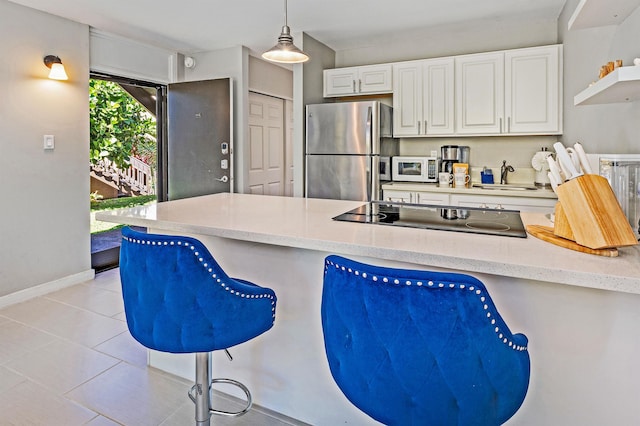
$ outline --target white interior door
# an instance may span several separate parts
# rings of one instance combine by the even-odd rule
[[[285,192],[284,196],[293,196],[294,192],[294,172],[293,149],[293,132],[294,128],[293,121],[293,102],[290,100],[286,100],[285,103]]]
[[[287,184],[285,180],[285,131],[284,100],[251,92],[249,96],[249,156],[250,160],[249,173],[249,189],[251,194],[278,195],[285,195],[285,188]]]

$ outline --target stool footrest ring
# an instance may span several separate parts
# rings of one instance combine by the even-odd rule
[[[233,417],[237,417],[243,415],[249,411],[252,405],[252,398],[249,389],[243,384],[233,379],[221,378],[212,379],[209,385],[209,392],[210,392],[213,384],[218,383],[230,384],[235,386],[239,388],[245,393],[246,399],[246,406],[242,410],[235,412],[230,412],[221,410],[209,409],[210,414],[220,415],[224,416]],[[194,385],[188,392],[189,397],[195,404],[196,402],[195,393],[197,385]],[[210,393],[209,394],[209,406],[211,407]]]

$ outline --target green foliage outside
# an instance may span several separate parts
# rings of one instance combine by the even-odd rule
[[[100,80],[91,79],[89,88],[90,102],[90,161],[94,164],[106,157],[123,170],[129,167],[129,157],[133,155],[143,160],[155,170],[156,162],[156,120],[141,104],[134,99],[116,83]]]
[[[156,195],[141,195],[143,196],[127,197],[117,198],[94,201],[91,202],[91,211],[109,210],[114,209],[127,208],[146,204],[151,201],[156,201]]]
[[[99,233],[118,228],[124,226],[113,223],[94,220],[96,211],[110,210],[122,208],[127,208],[142,205],[154,203],[156,199],[156,195],[142,195],[144,196],[127,197],[99,200],[92,200],[91,203],[90,226],[91,234]]]

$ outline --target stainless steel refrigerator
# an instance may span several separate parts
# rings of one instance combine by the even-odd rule
[[[308,105],[306,109],[306,136],[305,195],[310,198],[341,199],[345,200],[368,201],[381,199],[381,184],[390,178],[390,158],[398,153],[398,141],[392,138],[392,108],[377,101],[366,101]]]

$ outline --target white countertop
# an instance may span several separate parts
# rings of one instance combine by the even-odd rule
[[[440,187],[437,183],[394,182],[381,185],[383,190],[414,191],[418,191],[440,193],[448,193],[462,195],[479,195],[498,196],[521,197],[557,199],[557,195],[550,189],[522,190],[492,189],[485,189],[472,187],[468,188]]]
[[[384,226],[333,221],[332,217],[364,204],[360,202],[223,193],[113,211],[100,212],[96,216],[97,220],[149,227],[157,231],[164,230],[180,233],[209,235],[240,240],[341,254],[377,258],[452,269],[463,272],[477,272],[615,291],[640,294],[640,246],[621,248],[618,258],[609,258],[576,252],[547,243],[533,237],[519,238]],[[522,212],[524,224],[550,224],[543,214]]]

